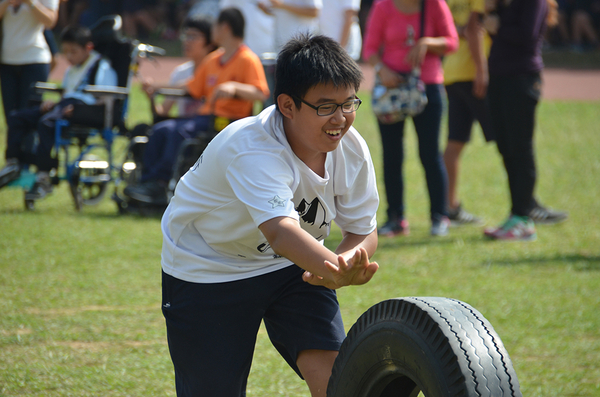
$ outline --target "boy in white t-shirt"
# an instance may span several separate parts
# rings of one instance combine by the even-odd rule
[[[345,335],[335,288],[369,282],[379,266],[370,260],[377,246],[376,213],[379,202],[373,165],[366,142],[352,126],[360,101],[356,96],[362,77],[360,69],[337,42],[327,37],[302,35],[290,41],[278,55],[275,93],[276,103],[256,116],[234,122],[213,139],[195,165],[182,178],[162,219],[163,243],[162,259],[163,279],[163,307],[178,396],[244,396],[256,337],[261,321],[265,323],[271,341],[291,367],[306,380],[312,396],[324,396],[333,364]],[[329,234],[332,220],[341,228],[343,238],[334,252],[324,246],[323,241]]]

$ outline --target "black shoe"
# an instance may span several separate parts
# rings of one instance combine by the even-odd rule
[[[535,223],[540,224],[552,224],[559,223],[567,219],[569,215],[565,212],[555,210],[543,207],[539,204],[535,204],[537,205],[530,211],[529,216]]]
[[[44,179],[36,180],[36,181],[30,190],[25,193],[25,200],[39,200],[45,198],[49,194],[53,192],[53,187],[51,183],[49,177]]]
[[[5,167],[0,170],[0,188],[4,187],[9,183],[19,178],[20,174],[20,166],[18,161],[13,159],[9,159],[6,164]]]
[[[137,185],[130,185],[125,188],[123,192],[125,195],[137,201],[153,204],[166,204],[168,203],[166,186],[157,181],[148,181]]]

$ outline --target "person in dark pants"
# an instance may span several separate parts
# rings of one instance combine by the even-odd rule
[[[498,149],[502,157],[508,178],[512,207],[508,218],[501,226],[486,229],[484,233],[489,238],[503,240],[532,240],[536,238],[536,230],[532,217],[541,215],[531,212],[541,207],[533,197],[536,178],[536,170],[533,139],[535,127],[535,115],[541,92],[543,63],[541,52],[545,31],[555,12],[549,13],[548,0],[524,0],[508,2],[499,0],[496,4],[496,15],[486,21],[487,30],[494,36],[489,59],[489,67],[490,81],[488,91],[491,119],[496,136]],[[545,218],[566,219],[566,214],[545,209]]]
[[[51,52],[43,33],[45,28],[52,28],[58,19],[58,0],[24,0],[20,1],[0,1],[1,36],[2,40],[0,59],[0,68],[1,92],[5,115],[7,116],[14,110],[22,109],[30,105],[29,102],[32,98],[31,85],[38,81],[46,81],[50,72]]]
[[[443,86],[439,84],[431,84],[426,86],[428,103],[424,110],[421,114],[412,117],[417,135],[419,157],[424,168],[427,187],[430,199],[431,213],[441,216],[446,213],[446,187],[447,183],[442,158],[439,154],[439,136],[443,107]],[[388,204],[388,219],[394,219],[403,218],[404,206],[403,162],[404,158],[404,134],[405,120],[392,124],[386,124],[378,123],[380,131],[384,153],[389,153],[383,157],[384,179]],[[408,223],[402,226],[403,233],[408,233]]]

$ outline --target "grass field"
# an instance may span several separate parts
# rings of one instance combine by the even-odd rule
[[[347,329],[367,308],[385,299],[403,296],[442,296],[460,299],[474,306],[493,324],[510,354],[520,380],[523,395],[531,397],[599,396],[600,392],[600,147],[597,113],[600,103],[545,101],[539,107],[536,136],[539,177],[537,194],[544,204],[569,211],[570,219],[563,224],[538,227],[538,241],[527,243],[490,242],[483,239],[481,226],[452,229],[449,237],[435,238],[429,237],[428,200],[412,127],[406,132],[406,203],[413,234],[407,237],[381,240],[374,259],[382,266],[369,285],[340,289],[339,297]],[[160,307],[160,260],[161,238],[158,219],[118,215],[115,204],[107,198],[98,206],[84,208],[81,213],[75,212],[65,182],[50,197],[37,203],[35,212],[24,211],[20,189],[3,189],[0,193],[0,295],[3,308],[0,317],[0,396],[174,396],[174,383]],[[506,217],[509,209],[506,179],[496,147],[484,143],[479,133],[464,154],[461,190],[464,206],[494,225]],[[264,330],[260,333],[248,387],[248,396],[309,396],[307,389],[270,345]],[[367,93],[359,93],[364,101],[355,124],[369,142],[381,180],[381,149]],[[147,104],[139,94],[134,97],[131,123],[148,120]],[[384,222],[385,196],[381,182],[379,220]],[[342,238],[336,230],[326,244],[332,247]]]

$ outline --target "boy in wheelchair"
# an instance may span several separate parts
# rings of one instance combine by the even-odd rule
[[[152,130],[143,155],[140,183],[127,186],[123,193],[134,201],[153,204],[166,205],[168,200],[168,183],[171,178],[179,149],[184,140],[200,136],[211,139],[220,128],[215,128],[215,120],[236,120],[252,115],[254,101],[264,101],[270,95],[261,61],[243,42],[245,21],[240,11],[235,8],[224,8],[220,13],[212,28],[213,41],[221,47],[208,55],[200,67],[196,69],[194,76],[187,84],[187,91],[192,97],[205,100],[198,111],[198,115],[181,123],[173,123],[168,127],[159,123]]]
[[[85,111],[85,105],[93,105],[99,102],[94,96],[83,92],[83,88],[90,84],[110,86],[117,86],[117,75],[109,62],[93,49],[92,36],[89,29],[81,26],[67,26],[61,34],[62,52],[71,66],[66,70],[63,80],[63,92],[61,100],[57,103],[45,100],[41,105],[13,112],[7,116],[7,126],[6,166],[0,171],[0,188],[19,178],[23,166],[35,165],[37,169],[35,182],[25,196],[25,200],[35,200],[43,198],[53,190],[50,176],[50,172],[57,167],[58,160],[51,154],[55,141],[55,124],[57,119],[83,116],[77,112]],[[35,131],[32,139],[32,131]]]

